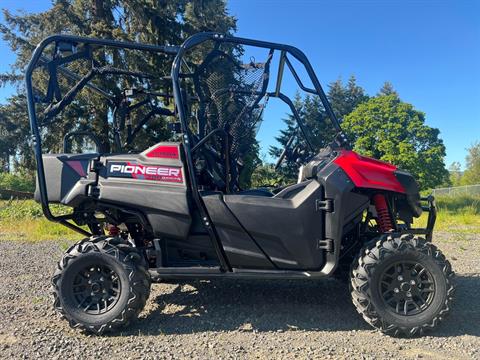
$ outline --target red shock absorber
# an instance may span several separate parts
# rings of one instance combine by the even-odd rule
[[[119,235],[120,231],[120,230],[116,225],[112,224],[108,224],[107,226],[108,236],[114,237]]]
[[[385,196],[382,194],[377,194],[373,196],[373,200],[377,214],[377,221],[380,231],[383,233],[390,231],[393,227],[392,221]]]

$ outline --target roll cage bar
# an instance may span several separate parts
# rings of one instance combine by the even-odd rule
[[[172,56],[177,55],[178,47],[174,46],[161,46],[112,40],[91,38],[67,35],[53,35],[40,42],[34,50],[30,61],[26,69],[25,78],[28,112],[29,119],[32,135],[32,141],[37,168],[37,175],[41,206],[44,214],[48,220],[60,223],[67,227],[84,235],[91,237],[91,233],[68,221],[74,219],[73,214],[54,216],[49,205],[42,155],[42,143],[40,131],[40,125],[37,116],[35,103],[49,103],[44,112],[44,119],[48,120],[63,110],[66,106],[72,102],[78,92],[84,88],[88,89],[105,98],[109,105],[118,110],[114,96],[98,86],[90,82],[96,74],[121,74],[136,77],[144,77],[149,75],[141,73],[107,67],[92,68],[87,75],[81,76],[63,67],[63,64],[82,58],[92,61],[92,46],[101,46],[118,49],[135,50]],[[32,75],[35,69],[42,66],[46,67],[50,73],[50,78],[45,98],[41,99],[35,96],[32,84]],[[43,55],[44,50],[52,43],[55,47],[55,51],[64,49],[69,46],[74,48],[79,44],[85,46],[83,50],[64,57],[50,59]],[[56,77],[57,72],[77,83],[62,97]],[[63,147],[67,147],[67,142],[69,138],[80,135],[88,135],[98,147],[99,143],[98,139],[94,134],[83,131],[79,131],[65,135]],[[173,115],[173,112],[153,108],[142,121],[140,127],[146,123],[148,119],[157,113],[165,115]],[[129,129],[128,140],[132,140],[139,129],[138,125],[135,129]],[[174,97],[173,95],[152,93],[153,95]],[[115,136],[115,142],[117,146],[121,145],[117,136]],[[57,101],[54,105],[53,100]]]

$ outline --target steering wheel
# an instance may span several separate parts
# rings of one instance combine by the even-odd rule
[[[277,161],[274,169],[277,170],[279,170],[278,169],[285,158],[289,152],[291,146],[296,136],[296,132],[292,134],[286,144],[280,156]]]
[[[224,176],[225,170],[221,167],[220,162],[221,160],[213,149],[204,144],[202,148],[203,149],[199,149],[201,154],[200,159],[202,156],[205,161],[206,167],[203,169],[210,179],[214,185],[218,188],[223,188],[227,185]]]

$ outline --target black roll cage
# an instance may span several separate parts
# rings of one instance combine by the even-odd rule
[[[49,59],[42,55],[46,47],[52,44],[57,48],[67,44],[74,46],[81,43],[87,46],[103,46],[121,49],[137,50],[174,56],[177,54],[178,47],[174,46],[163,46],[120,41],[104,39],[91,38],[68,35],[53,35],[42,40],[33,51],[32,57],[26,69],[25,78],[28,112],[29,119],[32,136],[31,137],[37,168],[37,178],[41,204],[43,213],[48,220],[60,223],[69,228],[86,236],[91,236],[91,233],[68,221],[74,219],[73,214],[55,216],[52,212],[49,205],[46,183],[45,174],[42,157],[42,148],[40,130],[35,107],[36,99],[33,91],[32,80],[33,71],[39,66],[54,67],[55,71],[61,72],[65,77],[82,83],[79,88],[85,87],[104,97],[112,104],[112,97],[109,93],[97,86],[89,82],[90,79],[86,79],[66,69],[61,67],[62,60]],[[55,97],[60,102],[62,101],[59,96],[54,87],[49,83],[49,87],[47,93],[47,97]],[[69,56],[68,60],[72,61],[75,57],[80,55],[74,54]],[[95,136],[90,136],[98,146],[98,141]],[[64,147],[67,144],[68,136],[64,140]],[[73,136],[82,134],[80,132],[75,132]],[[108,68],[103,71],[109,71]],[[72,93],[73,97],[76,95]]]
[[[171,75],[173,83],[173,91],[178,115],[183,135],[184,152],[194,200],[200,212],[204,224],[208,231],[217,254],[223,271],[232,271],[215,230],[212,226],[211,220],[201,198],[195,174],[192,152],[206,142],[201,139],[197,144],[189,129],[187,107],[181,85],[181,79],[186,77],[181,71],[181,66],[184,62],[184,55],[191,49],[209,40],[217,43],[228,43],[268,49],[272,55],[275,50],[281,51],[281,56],[277,78],[276,88],[275,92],[259,92],[258,95],[278,98],[288,105],[296,119],[301,132],[305,138],[309,147],[314,150],[307,134],[307,130],[290,98],[281,92],[281,84],[285,63],[291,71],[300,88],[306,92],[319,96],[327,114],[341,140],[345,141],[340,124],[314,71],[305,54],[297,48],[288,45],[249,39],[231,36],[213,32],[205,32],[196,34],[188,38],[180,47],[173,63]],[[306,88],[286,55],[288,52],[304,66],[312,82],[314,89]],[[213,136],[212,132],[204,137],[209,137]]]

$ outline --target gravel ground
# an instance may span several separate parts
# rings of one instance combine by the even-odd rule
[[[371,329],[357,314],[351,302],[346,286],[332,279],[314,282],[295,281],[199,281],[180,284],[155,284],[150,298],[138,321],[122,333],[101,337],[87,335],[69,328],[65,321],[59,319],[52,309],[48,291],[51,272],[64,247],[61,242],[45,242],[30,244],[14,241],[0,241],[0,359],[21,358],[120,358],[124,359],[151,358],[197,358],[201,359],[226,358],[334,358],[385,359],[389,358],[458,359],[480,358],[480,236],[464,236],[448,234],[437,234],[436,242],[451,261],[457,274],[457,300],[450,317],[430,336],[414,339],[396,339],[385,336]]]

